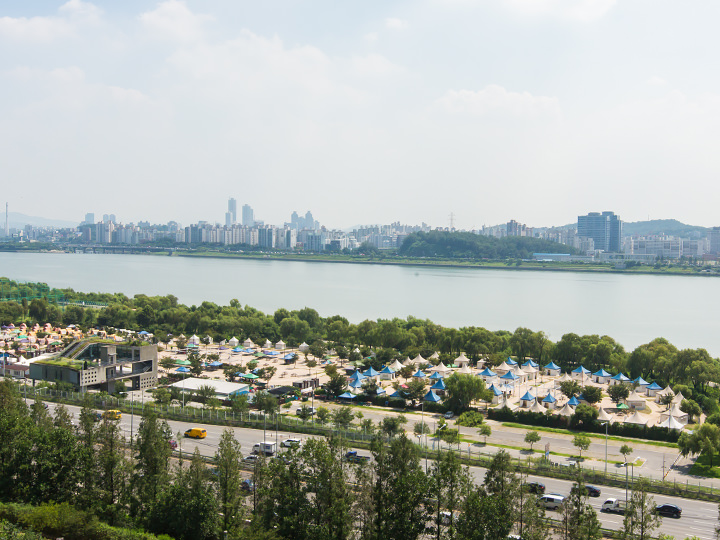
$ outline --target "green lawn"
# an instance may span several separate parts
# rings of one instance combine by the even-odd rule
[[[701,454],[696,461],[690,470],[690,474],[710,478],[720,478],[720,455],[713,455],[713,466],[710,466],[710,460],[709,456],[705,454]]]

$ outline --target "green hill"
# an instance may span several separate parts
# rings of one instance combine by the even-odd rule
[[[530,259],[533,253],[577,253],[574,249],[568,246],[549,241],[528,237],[511,237],[499,238],[483,236],[467,232],[430,231],[432,232],[418,232],[410,234],[403,243],[398,252],[400,256],[504,260],[509,259]]]
[[[693,238],[706,236],[708,229],[704,227],[689,225],[685,224],[674,219],[661,219],[657,220],[632,222],[623,222],[623,235],[629,236],[632,235],[658,235],[662,234],[672,236],[689,237]]]

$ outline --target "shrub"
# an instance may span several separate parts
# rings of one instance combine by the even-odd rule
[[[484,420],[484,416],[480,412],[476,411],[466,411],[461,414],[456,421],[456,424],[461,426],[468,427],[477,427],[481,425]]]

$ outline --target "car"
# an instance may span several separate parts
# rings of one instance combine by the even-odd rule
[[[310,415],[315,415],[317,411],[317,409],[313,407],[304,406],[307,408],[307,409]],[[301,413],[301,409],[304,407],[299,407],[295,412],[296,415],[300,415]]]
[[[261,458],[257,455],[255,454],[251,454],[243,458],[243,460],[246,463],[253,464],[257,463],[260,459]]]
[[[207,436],[206,430],[202,428],[195,427],[189,429],[185,431],[184,436],[188,438],[202,439]]]
[[[556,494],[548,494],[543,496],[539,499],[538,503],[544,507],[549,510],[557,510],[563,503],[565,499],[564,495]]]
[[[102,413],[103,420],[104,419],[113,420],[117,420],[116,421],[121,419],[121,411],[117,410],[107,410]]]
[[[661,516],[671,517],[676,518],[680,518],[682,513],[682,509],[678,506],[673,504],[663,504],[655,506],[655,513]]]
[[[589,497],[599,497],[601,493],[601,489],[591,485],[586,485],[585,488],[586,488],[586,492]]]
[[[530,482],[523,484],[526,490],[531,493],[540,495],[544,494],[545,490],[545,485],[539,482]]]
[[[290,438],[283,440],[280,444],[281,447],[292,448],[300,447],[301,445],[301,440],[296,438]]]
[[[442,416],[446,419],[450,419],[454,417],[454,413],[452,411],[448,411]]]
[[[255,490],[254,482],[250,479],[244,479],[241,483],[241,490],[244,491],[251,492]]]

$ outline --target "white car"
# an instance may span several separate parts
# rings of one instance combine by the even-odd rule
[[[251,454],[242,459],[244,462],[253,464],[260,460],[259,456],[254,454]]]
[[[301,445],[301,440],[296,438],[290,438],[283,440],[280,444],[281,447],[291,448],[292,447],[300,447]]]
[[[445,419],[451,419],[454,417],[454,413],[452,411],[448,411],[443,415]]]

